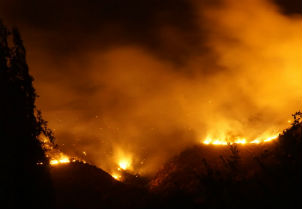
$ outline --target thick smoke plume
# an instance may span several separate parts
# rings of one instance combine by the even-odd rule
[[[75,52],[61,58],[57,61],[49,51],[43,51],[38,45],[29,50],[30,65],[36,80],[36,87],[41,97],[38,102],[51,126],[54,129],[58,144],[68,153],[83,157],[110,172],[117,167],[118,159],[127,158],[131,163],[130,169],[144,175],[152,174],[170,157],[208,137],[219,138],[243,137],[250,139],[277,133],[286,128],[291,114],[301,108],[302,86],[301,16],[284,16],[280,9],[270,1],[248,0],[241,3],[235,0],[225,0],[221,2],[202,4],[198,1],[191,2],[193,10],[191,14],[195,21],[193,29],[189,28],[190,36],[184,27],[176,27],[169,23],[158,25],[152,29],[162,47],[155,50],[138,42],[128,41],[102,49],[91,47],[80,52]]]

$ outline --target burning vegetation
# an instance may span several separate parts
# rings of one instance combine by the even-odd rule
[[[62,164],[67,164],[73,162],[80,162],[86,164],[86,161],[78,157],[72,156],[74,157],[71,157],[61,151],[58,146],[53,143],[49,138],[43,134],[41,134],[39,139],[41,143],[43,149],[44,149],[46,157],[47,157],[50,165],[53,166],[59,165]],[[43,163],[41,162],[36,163],[39,165],[43,165]]]
[[[195,29],[186,35],[187,28],[175,28],[170,25],[162,25],[160,21],[152,36],[157,36],[158,45],[167,48],[169,54],[179,50],[179,60],[171,60],[139,44],[127,44],[110,47],[106,50],[100,47],[79,55],[75,53],[70,55],[69,62],[62,61],[63,65],[52,63],[39,63],[33,66],[33,73],[37,78],[37,87],[43,96],[39,100],[39,105],[46,110],[44,114],[51,128],[56,130],[56,142],[64,152],[69,155],[81,157],[110,173],[117,174],[121,157],[117,157],[120,149],[131,157],[127,170],[146,176],[152,176],[172,157],[189,147],[199,144],[226,146],[230,144],[250,145],[266,144],[277,139],[278,135],[288,127],[291,113],[301,109],[302,71],[301,35],[302,31],[300,16],[284,16],[270,0],[248,0],[243,5],[234,0],[222,0],[220,5],[203,3],[193,0]],[[41,78],[39,71],[42,67],[47,72],[47,76]],[[59,79],[48,80],[45,78],[56,78],[59,74]],[[88,156],[81,156],[84,149]],[[74,76],[70,80],[70,72]],[[34,54],[40,57],[44,54]],[[90,42],[89,46],[96,45]]]
[[[248,140],[244,138],[236,138],[232,141],[229,139],[213,139],[209,137],[201,143],[204,145],[225,146],[247,145],[246,149],[250,146],[256,145],[259,147],[260,151],[264,145],[269,145],[270,142],[278,142],[278,138],[280,137],[280,133],[279,134],[266,137],[260,137],[253,140]],[[46,156],[49,160],[49,164],[52,166],[63,164],[67,164],[73,162],[78,162],[86,164],[86,161],[80,158],[76,157],[71,157],[65,154],[60,150],[58,146],[53,144],[45,135],[41,135],[40,140],[42,144],[43,149],[45,150]],[[109,172],[111,176],[115,179],[119,181],[123,181],[124,179],[123,175],[125,174],[128,175],[132,173],[136,178],[140,177],[138,176],[136,168],[133,164],[132,156],[128,153],[126,154],[120,147],[116,153],[115,158],[116,166]],[[295,127],[301,124],[301,112],[298,112],[293,115],[293,121],[291,125]],[[44,164],[38,161],[37,165],[42,165]],[[88,153],[83,152],[85,156]],[[151,183],[152,186],[157,184]]]
[[[221,145],[238,144],[244,145],[247,144],[258,144],[270,142],[277,139],[279,135],[280,134],[278,134],[267,137],[259,137],[253,140],[248,140],[245,138],[243,138],[235,137],[234,141],[229,138],[223,137],[218,139],[214,139],[210,137],[207,137],[202,143],[207,145],[211,144],[212,145]]]
[[[122,159],[126,155],[121,155],[120,161],[116,161],[116,173],[111,174],[118,182],[112,181],[104,171],[88,164],[69,163],[63,166],[52,166],[52,173],[59,199],[58,204],[59,208],[69,208],[72,202],[76,202],[78,208],[98,208],[100,202],[106,208],[227,208],[295,208],[299,208],[301,204],[301,156],[302,131],[301,112],[295,113],[296,121],[292,126],[280,133],[279,137],[271,143],[264,143],[241,146],[234,143],[227,146],[219,146],[213,147],[201,144],[189,148],[169,160],[154,176],[147,178],[137,175],[133,175],[126,169],[134,166],[126,159]],[[94,197],[94,193],[101,196]],[[66,188],[70,188],[66,194]],[[76,201],[73,196],[77,197]]]
[[[31,54],[34,68],[33,73],[38,79],[37,86],[43,97],[37,102],[45,111],[49,124],[43,118],[36,106],[37,95],[32,84],[33,78],[29,75],[24,44],[17,29],[7,30],[0,21],[0,90],[1,96],[0,139],[4,141],[3,175],[4,189],[4,207],[13,208],[27,207],[40,208],[44,205],[54,208],[225,208],[272,208],[301,207],[302,156],[301,152],[302,128],[302,113],[298,110],[290,120],[287,115],[301,108],[302,77],[301,30],[301,15],[285,16],[272,1],[248,0],[244,6],[235,0],[221,0],[203,4],[193,0],[191,4],[192,24],[187,27],[172,21],[176,15],[164,21],[170,10],[162,7],[146,20],[153,19],[150,38],[132,37],[104,48],[90,48],[93,44],[88,44],[85,53],[73,53],[63,62],[57,61],[47,66],[51,52],[37,48]],[[130,18],[119,18],[103,23],[115,32],[118,41],[124,30],[121,20],[134,21]],[[39,75],[40,69],[46,69],[44,76]],[[56,131],[56,143],[53,133],[49,127]],[[56,36],[52,29],[49,33]],[[111,37],[110,31],[105,38]],[[139,24],[130,24],[130,28]]]

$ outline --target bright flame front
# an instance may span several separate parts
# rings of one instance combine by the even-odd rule
[[[49,163],[51,164],[49,165],[53,165],[64,164],[70,163],[70,160],[68,156],[62,154],[59,158],[55,159],[51,159]]]
[[[203,144],[208,145],[222,145],[235,144],[239,144],[243,145],[248,144],[257,144],[271,142],[277,139],[279,135],[280,134],[276,134],[274,135],[263,137],[259,137],[253,140],[248,140],[245,138],[236,138],[233,140],[231,140],[225,137],[222,137],[222,139],[214,139],[210,137],[208,137],[204,140],[202,142]]]
[[[118,164],[120,169],[125,170],[127,170],[128,169],[130,165],[130,161],[127,159],[122,159]]]

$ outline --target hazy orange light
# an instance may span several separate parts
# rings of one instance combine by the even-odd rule
[[[255,144],[259,144],[260,142],[261,141],[256,139],[252,141],[249,143]]]
[[[210,144],[219,145],[227,145],[227,142],[225,141],[219,140],[215,140]]]
[[[121,168],[123,170],[127,170],[129,168],[130,164],[131,163],[129,159],[124,159],[120,160],[118,164],[119,164],[119,168]]]
[[[55,165],[59,163],[59,161],[57,160],[51,160],[50,163],[51,165]]]
[[[248,141],[244,138],[240,139],[238,139],[234,142],[237,144],[246,144],[247,142]]]
[[[54,159],[50,160],[50,165],[64,164],[69,163],[70,163],[70,159],[66,156],[62,156],[58,159]]]
[[[277,136],[279,135],[274,135],[276,136],[272,136],[265,139],[264,142],[269,142],[279,137]]]
[[[224,136],[223,139],[214,139],[208,138],[201,142],[206,145],[228,145],[228,143],[231,144],[243,144],[241,145],[248,144],[258,144],[263,143],[270,142],[278,138],[279,134],[275,134],[277,135],[273,135],[266,137],[260,137],[256,139],[249,141],[245,138],[239,138],[237,139],[233,142],[228,142]]]
[[[114,173],[111,175],[114,179],[119,180],[121,179],[121,175]]]
[[[208,138],[204,140],[203,143],[206,144],[210,144],[212,140],[213,139]]]

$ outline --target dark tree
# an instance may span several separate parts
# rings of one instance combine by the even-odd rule
[[[19,33],[16,29],[10,31],[0,22],[0,131],[1,153],[1,173],[0,179],[1,183],[0,194],[2,200],[0,204],[0,208],[40,208],[51,207],[51,186],[49,174],[48,162],[40,142],[38,138],[41,133],[50,133],[46,127],[46,123],[36,109],[35,104],[36,94],[32,84],[33,80],[29,73],[26,61],[26,55],[24,46]],[[38,163],[44,163],[40,166]]]

